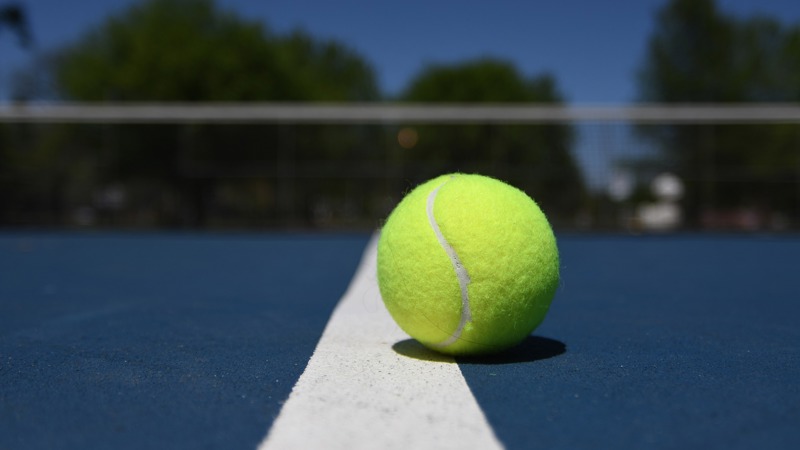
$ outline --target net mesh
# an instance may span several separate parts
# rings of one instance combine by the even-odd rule
[[[672,231],[676,230],[795,231],[800,227],[800,108],[789,105],[592,107],[586,108],[527,105],[204,105],[13,105],[0,108],[0,223],[5,226],[252,228],[372,229],[378,226],[402,195],[418,183],[445,172],[475,172],[500,178],[528,192],[539,203],[557,228],[575,230]]]

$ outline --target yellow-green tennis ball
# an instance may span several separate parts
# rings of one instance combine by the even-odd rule
[[[382,230],[378,245],[377,275],[381,294],[388,311],[404,331],[427,347],[443,353],[458,355],[490,353],[509,348],[524,340],[544,319],[559,282],[559,259],[555,238],[547,219],[535,202],[523,192],[503,182],[481,175],[449,174],[433,179],[412,190],[398,205],[388,218]]]

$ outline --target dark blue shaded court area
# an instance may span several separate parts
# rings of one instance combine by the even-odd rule
[[[489,358],[459,361],[463,374],[499,438],[511,449],[615,449],[638,448],[688,449],[800,449],[800,239],[733,236],[600,237],[562,236],[559,242],[562,258],[562,286],[543,325],[520,347],[507,354]]]
[[[0,449],[210,448],[252,449],[261,441],[308,361],[337,301],[345,291],[369,238],[365,235],[221,234],[148,234],[8,233],[0,234]],[[702,236],[647,237],[560,235],[563,284],[543,325],[517,349],[491,358],[458,360],[462,372],[499,439],[510,449],[616,449],[625,448],[800,449],[800,237]],[[415,349],[412,340],[393,344],[400,354]]]
[[[187,448],[256,448],[308,361],[335,304],[344,293],[367,242],[368,235],[216,235],[0,233],[0,449]]]

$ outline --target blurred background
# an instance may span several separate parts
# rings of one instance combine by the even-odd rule
[[[304,229],[365,230],[377,228],[403,194],[418,183],[445,172],[477,172],[505,180],[535,197],[557,229],[638,232],[701,230],[748,232],[797,232],[800,228],[800,12],[797,1],[652,0],[621,5],[585,0],[554,2],[407,2],[393,6],[361,2],[206,0],[87,0],[77,4],[53,0],[0,0],[0,227],[151,229]],[[436,120],[425,114],[362,120],[302,119],[288,112],[295,105],[342,105],[369,115],[368,105],[456,107],[449,120]],[[145,121],[123,106],[190,104],[211,114]],[[226,121],[223,108],[233,105],[287,105],[287,114]],[[36,115],[36,105],[75,105],[75,117]],[[523,120],[502,119],[516,106],[537,107],[549,115],[529,115]],[[91,118],[92,106],[121,106],[116,118]],[[607,116],[573,113],[597,104]],[[471,116],[476,105],[498,106]]]

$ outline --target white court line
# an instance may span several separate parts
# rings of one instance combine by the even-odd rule
[[[497,439],[453,358],[426,352],[409,341],[400,345],[418,357],[402,355],[393,349],[393,344],[410,339],[395,324],[382,304],[376,280],[376,256],[377,240],[375,236],[368,245],[358,269],[346,293],[335,310],[308,364],[259,449],[429,449],[496,449],[504,447]]]

